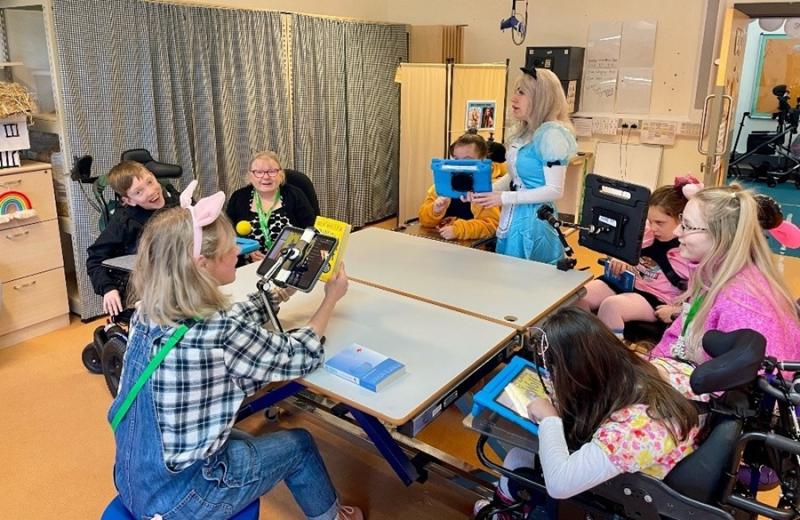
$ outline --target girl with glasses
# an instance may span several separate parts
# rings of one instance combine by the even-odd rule
[[[800,321],[797,307],[778,269],[759,222],[759,205],[751,192],[735,185],[700,190],[687,204],[675,232],[678,239],[680,255],[693,264],[687,290],[683,295],[682,312],[668,329],[654,350],[654,355],[677,357],[700,363],[707,359],[700,342],[705,331],[714,329],[726,332],[744,328],[752,329],[764,335],[767,341],[767,354],[782,359],[794,359],[800,356]]]
[[[225,212],[240,236],[256,240],[260,243],[260,250],[249,254],[250,261],[260,261],[286,226],[290,225],[302,228],[313,226],[315,219],[315,212],[309,200],[299,188],[286,183],[285,173],[277,156],[273,151],[257,152],[250,161],[248,176],[250,185],[233,192]]]
[[[619,260],[610,259],[610,271],[615,277],[626,271],[635,273],[635,284],[632,291],[626,293],[604,277],[589,282],[586,286],[587,294],[576,304],[585,310],[596,311],[599,319],[621,338],[625,322],[637,321],[670,323],[681,305],[672,305],[685,290],[689,273],[689,262],[680,255],[678,241],[675,231],[687,201],[687,194],[696,193],[701,186],[696,178],[688,177],[677,177],[674,184],[656,189],[650,198],[643,246],[638,264],[631,266]]]
[[[551,400],[536,398],[528,406],[528,417],[539,425],[539,457],[548,494],[555,499],[566,499],[596,486],[622,473],[643,472],[662,480],[674,466],[696,448],[700,422],[693,400],[707,401],[707,397],[697,396],[690,391],[689,379],[693,369],[691,365],[671,359],[645,360],[629,349],[595,316],[576,307],[567,307],[559,310],[544,322],[532,343],[538,363],[549,370]],[[534,467],[534,454],[514,448],[507,456],[504,465],[509,468]],[[501,480],[495,500],[508,501],[507,481]]]

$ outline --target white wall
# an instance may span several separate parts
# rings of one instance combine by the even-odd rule
[[[753,20],[748,27],[743,68],[735,119],[732,123],[736,125],[734,129],[734,139],[744,112],[752,112],[753,96],[756,86],[760,50],[761,34],[775,34],[784,35],[783,27],[776,31],[770,32],[764,31],[759,25],[757,20]],[[742,153],[746,151],[747,136],[753,131],[772,131],[776,129],[777,123],[770,118],[750,118],[746,119],[736,151]]]
[[[499,22],[510,14],[511,0],[406,0],[402,2],[388,2],[387,19],[412,24],[465,24],[465,62],[502,62],[509,57],[511,62],[510,78],[512,82],[524,60],[526,46],[585,46],[591,22],[613,20],[656,19],[658,23],[655,54],[655,68],[651,114],[697,119],[699,114],[692,112],[701,42],[704,2],[697,0],[674,0],[670,2],[659,0],[530,0],[529,27],[525,43],[520,47],[513,45],[510,34],[499,31]],[[703,158],[696,150],[696,139],[679,138],[674,146],[665,148],[662,162],[660,183],[669,182],[673,177],[691,171],[698,175]],[[597,139],[580,139],[580,148],[584,151],[594,151]],[[639,141],[635,133],[630,140],[631,145]]]
[[[613,20],[656,19],[658,23],[655,57],[655,69],[651,113],[679,118],[692,117],[695,121],[699,115],[692,111],[696,84],[697,62],[702,41],[702,30],[705,2],[700,0],[601,0],[530,0],[528,35],[523,45],[518,47],[512,43],[510,33],[499,31],[499,22],[510,14],[511,0],[407,0],[399,1],[319,0],[170,0],[238,8],[279,10],[421,25],[448,25],[465,24],[465,61],[469,63],[504,62],[508,57],[511,61],[511,82],[518,73],[518,68],[524,64],[525,46],[585,46],[589,27],[593,21]],[[675,146],[665,148],[662,161],[661,182],[668,182],[675,176],[690,171],[697,173],[703,160],[696,150],[696,141],[679,137]],[[583,151],[594,151],[596,139],[582,139],[580,146]],[[638,142],[635,133],[630,142]]]

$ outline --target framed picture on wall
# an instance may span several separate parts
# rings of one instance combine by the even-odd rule
[[[467,100],[465,130],[473,129],[478,130],[495,130],[495,119],[496,101],[492,100]]]

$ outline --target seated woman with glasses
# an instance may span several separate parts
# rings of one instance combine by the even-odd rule
[[[678,238],[680,255],[693,264],[687,290],[683,296],[682,310],[653,351],[654,356],[669,356],[701,364],[709,358],[701,348],[701,339],[705,331],[714,329],[726,332],[746,328],[760,332],[767,340],[766,353],[779,359],[797,359],[800,355],[800,320],[797,307],[777,267],[759,221],[759,205],[751,192],[735,185],[703,189],[688,201],[675,233]]]
[[[688,380],[694,368],[689,364],[671,359],[657,359],[649,362],[630,350],[594,315],[576,307],[566,307],[557,311],[538,328],[531,329],[531,344],[539,365],[547,370],[550,379],[544,385],[551,399],[535,398],[527,406],[528,417],[539,425],[539,457],[548,494],[555,499],[569,498],[594,487],[622,473],[643,472],[662,480],[678,462],[694,451],[701,421],[692,400],[707,401],[707,397],[693,394]],[[534,466],[534,454],[516,447],[508,453],[503,464],[511,470]],[[493,503],[499,505],[511,502],[507,479],[501,479]],[[527,518],[545,517],[535,513]],[[476,504],[477,511],[486,504]]]
[[[261,246],[259,250],[248,255],[251,261],[261,260],[285,227],[289,225],[302,228],[313,226],[315,219],[315,212],[309,200],[299,188],[287,184],[284,171],[276,154],[270,151],[256,153],[250,161],[249,170],[249,177],[250,186],[243,187],[232,194],[225,212],[240,236],[257,240]]]

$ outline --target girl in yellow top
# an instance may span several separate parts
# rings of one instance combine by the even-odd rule
[[[421,225],[427,227],[435,227],[443,239],[471,240],[492,237],[495,233],[499,220],[499,207],[485,208],[461,200],[438,196],[433,185],[428,190],[425,200],[419,210],[419,220]],[[485,159],[488,154],[488,146],[485,140],[478,134],[464,134],[450,146],[450,155],[455,159]],[[506,165],[492,162],[492,181],[506,174]]]

